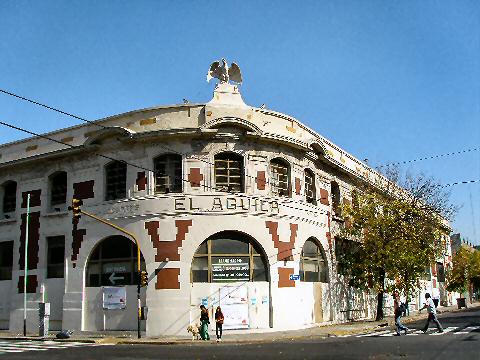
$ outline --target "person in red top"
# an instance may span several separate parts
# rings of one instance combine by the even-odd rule
[[[221,341],[222,333],[222,329],[224,320],[224,316],[221,310],[220,306],[217,306],[215,314],[216,328],[216,332],[217,342]]]

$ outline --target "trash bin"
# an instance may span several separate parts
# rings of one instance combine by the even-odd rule
[[[463,308],[461,307],[467,308],[466,303],[466,298],[458,298],[456,299],[458,308],[459,309]]]
[[[435,306],[435,308],[437,308],[439,304],[439,299],[432,299]]]

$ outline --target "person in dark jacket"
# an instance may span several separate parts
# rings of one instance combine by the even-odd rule
[[[210,324],[208,311],[204,305],[202,304],[200,307],[201,312],[200,315],[200,324],[201,322],[200,335],[202,339],[203,340],[210,340],[210,338],[208,332],[208,325]]]
[[[404,331],[405,335],[406,335],[409,329],[402,324],[401,322],[401,318],[405,310],[405,306],[401,303],[398,291],[393,292],[394,304],[394,314],[396,329],[396,336],[400,336],[401,335],[400,331]]]
[[[221,341],[222,333],[222,329],[224,320],[224,316],[221,310],[220,306],[217,306],[215,314],[216,328],[216,332],[217,342]]]

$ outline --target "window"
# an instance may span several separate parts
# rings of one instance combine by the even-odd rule
[[[65,254],[65,236],[55,236],[53,237],[47,237],[47,278],[64,278]]]
[[[157,157],[154,161],[155,179],[155,193],[178,193],[182,192],[182,156],[175,154],[168,154]]]
[[[2,187],[3,193],[3,212],[4,214],[8,213],[13,212],[16,210],[16,203],[17,183],[14,181],[9,181],[5,183],[4,183]]]
[[[191,282],[224,282],[247,281],[268,281],[268,270],[266,259],[261,250],[257,246],[253,239],[241,233],[232,231],[225,231],[215,235],[203,242],[197,250],[192,261],[191,276]]]
[[[217,191],[228,192],[234,192],[238,193],[244,191],[243,182],[243,157],[234,153],[223,153],[215,155],[215,186]]]
[[[93,251],[87,264],[86,281],[86,286],[93,287],[121,285],[135,285],[138,283],[137,260],[137,254],[136,245],[130,240],[122,236],[111,236],[99,243]],[[145,262],[141,254],[141,270],[145,270]]]
[[[67,189],[67,173],[62,171],[63,172],[58,172],[54,174],[50,177],[51,197],[51,202],[50,202],[52,206],[56,205],[65,204],[66,203]]]
[[[333,182],[332,180],[331,185],[332,206],[333,213],[340,216],[341,215],[340,198],[340,189],[338,184],[334,181]]]
[[[11,280],[12,278],[13,255],[13,246],[14,242],[12,241],[0,242],[0,280]]]
[[[304,175],[305,198],[308,203],[316,204],[316,196],[315,181],[315,177],[314,173],[310,169],[306,169]]]
[[[436,265],[437,280],[440,282],[445,282],[445,270],[444,266],[441,262],[437,262]]]
[[[113,161],[107,165],[105,169],[106,173],[106,188],[105,199],[110,200],[121,199],[126,197],[126,177],[127,167],[125,163],[118,161]]]
[[[290,196],[290,182],[289,165],[284,160],[280,159],[274,159],[270,161],[271,177],[271,185],[272,193],[277,196]]]
[[[301,255],[300,268],[300,280],[306,282],[328,282],[328,271],[327,264],[324,253],[322,249],[318,244],[316,240],[312,239],[308,239],[305,243],[303,247]]]

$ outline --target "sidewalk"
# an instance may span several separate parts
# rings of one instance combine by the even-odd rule
[[[243,343],[272,342],[286,340],[334,337],[395,328],[393,317],[389,316],[381,321],[365,320],[351,322],[347,323],[326,325],[322,326],[315,326],[303,329],[284,331],[274,331],[270,329],[225,330],[222,339],[222,343]],[[153,344],[162,345],[185,344],[192,344],[192,337],[187,335],[154,337],[146,337],[142,332],[142,339],[137,339],[137,331],[116,331],[94,332],[74,332],[70,339],[62,340],[55,339],[55,331],[45,339],[38,336],[27,336],[25,337],[21,334],[4,331],[0,333],[0,339],[33,340],[44,340],[69,341],[104,344]],[[480,308],[480,303],[476,302],[467,309],[457,309],[457,306],[443,307],[439,307],[437,311],[441,318],[442,314],[463,311]],[[415,312],[409,316],[402,318],[402,322],[406,324],[425,319],[426,315],[425,309],[422,313]],[[196,344],[209,344],[215,342],[215,335],[214,331],[210,331],[211,341],[195,341]]]

